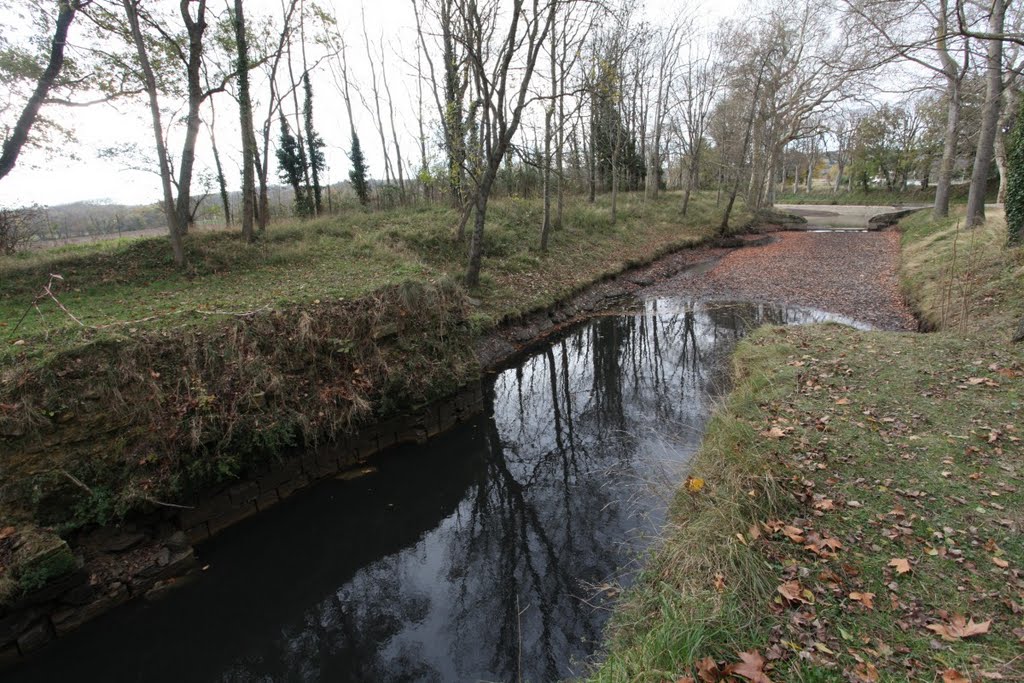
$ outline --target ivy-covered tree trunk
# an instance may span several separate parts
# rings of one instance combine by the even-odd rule
[[[1013,245],[1020,245],[1024,239],[1024,107],[1016,117],[1015,124],[1007,144],[1007,183],[1005,205],[1005,212],[1008,231],[1008,244]]]
[[[308,162],[312,180],[312,208],[316,215],[322,214],[322,192],[320,177],[324,167],[325,158],[323,152],[324,142],[313,125],[312,90],[308,72],[303,74],[304,95],[304,118],[308,155]]]
[[[255,206],[255,170],[256,144],[252,112],[249,77],[250,66],[247,47],[247,34],[242,0],[235,0],[233,15],[237,54],[239,105],[243,157],[242,170],[242,234],[245,240],[251,242],[254,238]]]
[[[280,125],[281,129],[277,154],[281,180],[288,183],[293,188],[295,213],[300,216],[308,216],[310,212],[310,205],[309,200],[304,191],[303,179],[306,168],[305,156],[296,136],[292,134],[284,114],[280,113]]]
[[[369,203],[368,180],[367,174],[368,170],[358,137],[353,130],[350,155],[352,166],[349,176],[354,189],[361,204],[365,206]]]

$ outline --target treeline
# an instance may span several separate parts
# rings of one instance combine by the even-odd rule
[[[246,240],[255,240],[283,205],[270,197],[279,181],[287,190],[291,214],[299,216],[426,202],[448,202],[460,215],[452,236],[467,248],[466,283],[479,282],[488,201],[500,193],[543,198],[537,248],[545,250],[550,232],[560,227],[565,194],[606,195],[614,223],[620,192],[681,189],[679,212],[685,213],[693,191],[717,189],[725,231],[737,200],[755,208],[772,206],[777,192],[826,180],[833,191],[846,188],[902,190],[913,184],[935,188],[935,214],[946,216],[955,173],[970,177],[967,223],[973,225],[984,219],[984,189],[994,164],[1005,186],[1009,177],[1007,134],[1018,114],[1022,9],[1000,0],[969,2],[965,0],[764,0],[744,5],[744,16],[709,25],[688,5],[665,17],[651,17],[633,0],[603,5],[575,0],[412,0],[399,46],[367,29],[365,13],[323,6],[310,0],[285,0],[277,14],[255,14],[240,0],[222,7],[195,0],[174,5],[147,0],[53,0],[33,41],[8,45],[0,67],[25,107],[10,106],[0,177],[7,174],[25,143],[44,144],[59,132],[45,112],[66,105],[100,101],[147,107],[152,124],[152,151],[118,152],[134,165],[155,170],[161,178],[161,208],[177,263],[184,264],[183,237],[197,217],[218,204],[225,224],[238,224]],[[346,130],[325,125],[320,115],[325,89],[344,103]],[[348,156],[347,183],[332,179],[325,152],[332,142]],[[201,169],[199,141],[208,140],[210,171]],[[237,182],[227,167],[240,169],[240,202],[231,201]],[[896,88],[913,94],[900,102],[885,93]],[[62,40],[74,24],[78,41]]]

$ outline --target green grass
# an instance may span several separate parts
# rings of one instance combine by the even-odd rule
[[[609,634],[609,652],[591,680],[672,680],[695,673],[696,663],[708,656],[723,665],[736,662],[740,652],[756,649],[769,660],[767,672],[773,681],[860,680],[937,680],[950,668],[975,681],[995,673],[1010,681],[1024,679],[1024,661],[1021,657],[1024,543],[1024,390],[1024,349],[1008,343],[1013,322],[1024,314],[1023,251],[1003,248],[1005,229],[998,215],[974,235],[971,266],[949,278],[956,220],[937,224],[920,214],[905,225],[903,278],[918,308],[943,330],[927,335],[858,332],[833,325],[761,330],[740,345],[735,358],[737,386],[711,423],[692,475],[706,480],[701,491],[679,490],[663,543],[620,608]],[[991,624],[989,633],[947,643],[926,627],[958,614]],[[818,556],[779,530],[783,523],[843,544],[832,556]],[[796,580],[809,603],[791,604],[778,593],[778,586]],[[907,558],[913,571],[900,576],[889,562]],[[852,593],[874,593],[873,610],[851,597]],[[958,237],[959,259],[970,239]]]
[[[802,204],[817,205],[822,204],[845,205],[884,206],[915,204],[932,204],[935,199],[935,188],[933,186],[926,190],[915,187],[902,192],[889,191],[884,189],[873,189],[866,192],[861,189],[850,191],[843,190],[835,194],[825,191],[816,190],[812,193],[800,192],[786,192],[776,195],[775,200],[777,204]],[[950,197],[953,204],[966,204],[969,186],[965,183],[951,186]],[[987,201],[995,201],[996,183],[992,183]]]
[[[426,207],[377,212],[358,212],[306,222],[274,224],[260,242],[246,245],[235,232],[196,233],[187,238],[190,267],[185,273],[174,267],[166,238],[118,240],[37,251],[0,259],[0,363],[22,361],[74,346],[82,341],[135,329],[158,329],[217,324],[217,311],[241,312],[362,296],[384,286],[409,280],[431,281],[463,275],[466,247],[451,240],[456,213],[446,208]],[[678,216],[678,198],[670,195],[649,203],[640,195],[622,195],[619,224],[612,226],[604,197],[595,207],[573,198],[566,207],[564,228],[553,233],[548,254],[536,250],[541,215],[539,201],[514,199],[494,200],[489,211],[481,289],[473,295],[481,301],[478,315],[484,323],[546,306],[594,279],[665,251],[698,241],[709,234],[718,214],[711,195],[699,197],[686,220]],[[30,306],[52,272],[65,278],[54,288],[60,302],[85,325],[84,329],[47,297],[39,301],[38,311]],[[740,213],[735,222],[740,225],[747,218]],[[14,329],[27,310],[27,315],[15,334]]]

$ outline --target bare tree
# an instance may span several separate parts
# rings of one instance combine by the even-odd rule
[[[475,177],[473,207],[475,214],[474,228],[470,239],[468,263],[465,278],[467,286],[478,287],[483,255],[483,240],[487,207],[496,176],[519,126],[527,102],[531,80],[556,10],[555,0],[550,0],[543,5],[537,0],[527,5],[527,0],[513,0],[507,13],[500,12],[499,0],[490,0],[480,3],[475,0],[460,0],[458,6],[461,22],[461,33],[458,37],[465,51],[475,90],[480,102],[480,142],[481,170]],[[519,83],[511,82],[513,62],[518,57]],[[504,18],[507,25],[503,30],[498,26],[500,18]]]
[[[457,37],[459,22],[459,11],[458,0],[422,0],[425,11],[434,18],[440,39],[440,61],[443,69],[440,84],[435,68],[435,61],[429,48],[427,33],[417,0],[412,0],[415,13],[420,45],[427,63],[430,83],[444,138],[444,148],[447,158],[447,183],[452,206],[463,211],[463,217],[456,232],[456,240],[463,241],[470,199],[466,186],[466,137],[467,131],[465,101],[470,84],[469,72],[464,45]]]
[[[676,69],[679,59],[683,40],[687,38],[690,30],[690,23],[681,12],[670,24],[653,37],[656,42],[654,49],[656,56],[654,60],[656,71],[654,81],[656,88],[654,113],[652,122],[651,141],[646,178],[646,193],[648,197],[657,197],[660,187],[660,179],[663,162],[662,153],[662,141],[668,112],[672,105],[674,80],[677,76]]]
[[[183,266],[186,261],[183,239],[184,228],[182,224],[181,217],[176,208],[172,183],[172,169],[164,138],[164,131],[159,101],[159,95],[155,73],[149,58],[149,51],[142,31],[140,17],[140,0],[121,0],[129,23],[131,35],[136,49],[148,99],[154,134],[163,194],[163,208],[168,226],[174,259],[177,266]],[[183,1],[183,8],[187,15],[187,2]],[[205,2],[201,8],[205,12]]]
[[[882,57],[889,60],[908,62],[924,69],[941,79],[946,107],[946,123],[942,158],[939,168],[933,212],[936,217],[945,217],[949,214],[950,190],[960,134],[964,81],[970,71],[971,52],[969,40],[955,32],[955,11],[951,10],[949,0],[844,0],[848,10],[865,30],[860,35],[869,44],[874,46]]]
[[[694,41],[689,44],[689,55],[681,74],[683,104],[680,108],[684,139],[683,146],[687,159],[687,177],[681,207],[682,214],[687,215],[692,192],[698,189],[701,162],[709,130],[712,108],[725,83],[723,66],[719,60],[719,39],[715,37],[705,41]]]

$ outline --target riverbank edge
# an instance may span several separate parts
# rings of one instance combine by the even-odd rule
[[[390,404],[401,407],[363,421],[358,429],[306,450],[301,458],[294,447],[266,453],[241,477],[200,491],[187,506],[159,504],[142,513],[134,513],[115,524],[89,525],[62,538],[48,531],[33,539],[35,587],[0,607],[0,668],[6,668],[37,652],[51,641],[132,599],[158,599],[198,571],[195,545],[325,478],[359,472],[369,458],[400,444],[420,443],[474,416],[482,409],[480,382],[486,374],[512,361],[551,335],[617,303],[639,289],[701,261],[717,258],[734,248],[763,243],[759,232],[777,230],[782,226],[766,223],[745,226],[740,235],[723,239],[718,237],[688,238],[655,251],[641,261],[623,262],[619,268],[581,284],[556,304],[500,320],[490,331],[462,329],[459,342],[470,341],[474,363],[458,362],[459,368],[425,389],[427,403],[410,409],[395,399]],[[402,334],[394,329],[369,329],[372,340],[401,341]],[[53,425],[68,424],[58,416]]]
[[[740,342],[733,356],[733,388],[712,416],[686,481],[676,491],[661,544],[646,557],[643,572],[615,609],[602,654],[582,676],[587,681],[655,680],[708,681],[743,679],[768,681],[895,680],[917,676],[962,681],[984,678],[1015,680],[1013,651],[1024,639],[1024,628],[1011,632],[1019,608],[1005,595],[990,599],[984,608],[1003,610],[1000,636],[969,641],[925,635],[969,610],[951,598],[927,611],[929,595],[941,581],[946,594],[965,590],[943,567],[928,566],[948,557],[972,570],[990,565],[992,585],[1024,586],[1014,562],[1013,537],[1020,527],[1009,519],[998,520],[1006,534],[970,544],[969,556],[951,542],[954,529],[942,526],[933,547],[899,548],[897,533],[892,548],[851,548],[851,538],[868,545],[858,532],[890,516],[903,517],[901,506],[872,501],[871,487],[926,508],[939,498],[961,504],[969,512],[957,521],[970,531],[970,516],[990,507],[984,488],[976,495],[899,488],[916,466],[892,465],[892,454],[874,465],[879,481],[856,479],[860,493],[841,498],[830,486],[852,456],[837,455],[826,446],[837,412],[873,425],[872,430],[886,435],[884,422],[870,403],[848,411],[860,402],[838,371],[849,354],[896,346],[893,355],[864,363],[873,373],[894,372],[920,401],[945,401],[922,389],[955,385],[962,392],[977,384],[993,392],[1006,391],[1011,379],[1024,376],[1024,346],[1012,342],[1004,310],[994,326],[994,304],[1024,312],[1024,287],[1008,297],[978,283],[963,296],[976,315],[965,334],[956,318],[942,322],[936,314],[942,292],[957,287],[945,254],[929,244],[956,220],[934,221],[923,212],[910,216],[915,230],[902,226],[901,289],[924,334],[858,331],[831,324],[801,328],[762,328]],[[956,446],[929,462],[940,481],[986,479],[1012,463],[1021,471],[1021,459],[1003,461],[1003,432],[975,433],[977,403],[959,424],[938,422],[952,433],[966,432],[988,442],[997,461],[955,461]],[[960,374],[933,373],[944,380],[922,380],[921,362],[949,360],[978,346],[990,357],[984,364],[963,354]],[[876,595],[880,604],[873,632],[832,626],[829,622],[851,612],[871,623]],[[786,408],[795,395],[818,407],[818,421]],[[1024,253],[1018,247],[1016,257],[1002,259],[1001,285],[1016,267],[1018,279]],[[1001,216],[991,219],[989,255],[1003,248],[998,239]],[[1019,405],[1020,389],[1011,387],[1001,406]],[[965,269],[966,280],[992,274],[977,266]],[[908,414],[894,421],[917,419],[914,399],[903,406]],[[869,564],[863,576],[846,551]],[[1006,449],[1020,443],[1010,424]],[[911,556],[906,568],[890,558],[901,553]],[[925,652],[935,659],[937,669],[926,673]],[[998,514],[1011,503],[1002,497],[991,509]],[[884,614],[891,609],[912,615],[910,619]],[[912,370],[898,366],[916,353]],[[804,640],[793,637],[802,626],[809,627]],[[980,455],[979,446],[967,446],[966,455]],[[797,559],[802,546],[811,569]],[[908,264],[908,247],[919,260]],[[968,593],[962,602],[969,605],[977,599]],[[910,477],[907,488],[924,485]],[[840,378],[830,387],[822,378]],[[965,380],[970,372],[983,377]]]

